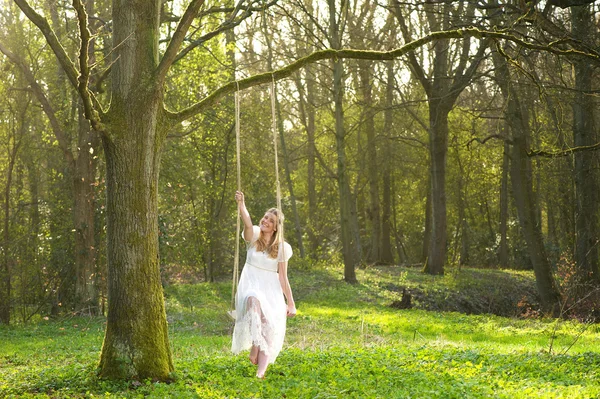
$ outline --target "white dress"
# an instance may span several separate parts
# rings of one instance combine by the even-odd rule
[[[234,328],[232,343],[232,352],[236,354],[244,350],[250,349],[253,344],[259,347],[268,357],[268,363],[273,363],[281,350],[283,344],[286,328],[287,309],[278,273],[278,261],[288,260],[292,255],[292,248],[286,241],[284,245],[284,251],[279,250],[278,259],[270,258],[266,252],[257,252],[255,243],[259,236],[260,230],[259,226],[253,226],[253,236],[248,245],[246,260],[240,278],[236,298],[236,322]]]

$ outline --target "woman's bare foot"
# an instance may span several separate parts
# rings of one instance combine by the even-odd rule
[[[251,347],[249,358],[252,364],[257,365],[258,363],[258,361],[259,347],[255,345],[252,345],[252,349]]]
[[[265,378],[265,373],[268,366],[268,356],[262,351],[260,351],[258,355],[258,362],[257,377],[263,379]]]

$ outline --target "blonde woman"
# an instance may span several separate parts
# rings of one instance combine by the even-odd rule
[[[243,237],[247,244],[247,257],[240,278],[236,298],[236,321],[233,334],[232,351],[236,354],[244,350],[250,349],[250,361],[257,366],[257,377],[264,378],[268,365],[274,363],[283,345],[286,328],[286,318],[295,316],[296,310],[290,285],[287,274],[288,261],[292,255],[292,248],[288,243],[282,241],[281,236],[284,217],[281,211],[276,208],[272,208],[266,211],[258,226],[254,226],[245,204],[244,194],[238,190],[235,195],[244,226]]]

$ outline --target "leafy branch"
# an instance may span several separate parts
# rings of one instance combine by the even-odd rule
[[[179,123],[200,113],[217,103],[224,97],[238,90],[242,90],[267,83],[280,80],[288,77],[298,70],[308,65],[322,60],[343,58],[348,59],[359,59],[379,61],[388,61],[404,56],[422,46],[434,41],[444,39],[459,39],[469,37],[473,37],[481,39],[504,40],[510,41],[525,48],[549,52],[558,55],[580,55],[600,64],[600,54],[596,52],[588,52],[575,48],[564,49],[553,44],[545,45],[527,42],[505,31],[486,31],[471,27],[455,30],[434,32],[408,43],[401,47],[390,51],[380,51],[345,49],[328,49],[320,50],[301,58],[282,68],[236,81],[232,81],[222,86],[195,104],[179,112],[166,111],[172,123]]]

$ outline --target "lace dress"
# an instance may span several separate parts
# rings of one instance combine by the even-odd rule
[[[268,357],[268,362],[273,363],[281,350],[283,344],[286,328],[287,308],[278,275],[278,261],[288,260],[292,255],[292,247],[286,242],[284,243],[285,251],[279,250],[278,259],[271,258],[264,252],[257,252],[254,244],[258,238],[260,231],[259,226],[253,226],[253,236],[248,245],[247,258],[240,277],[236,298],[236,322],[234,328],[232,344],[232,352],[236,354],[244,350],[250,349],[253,344],[258,346]]]

